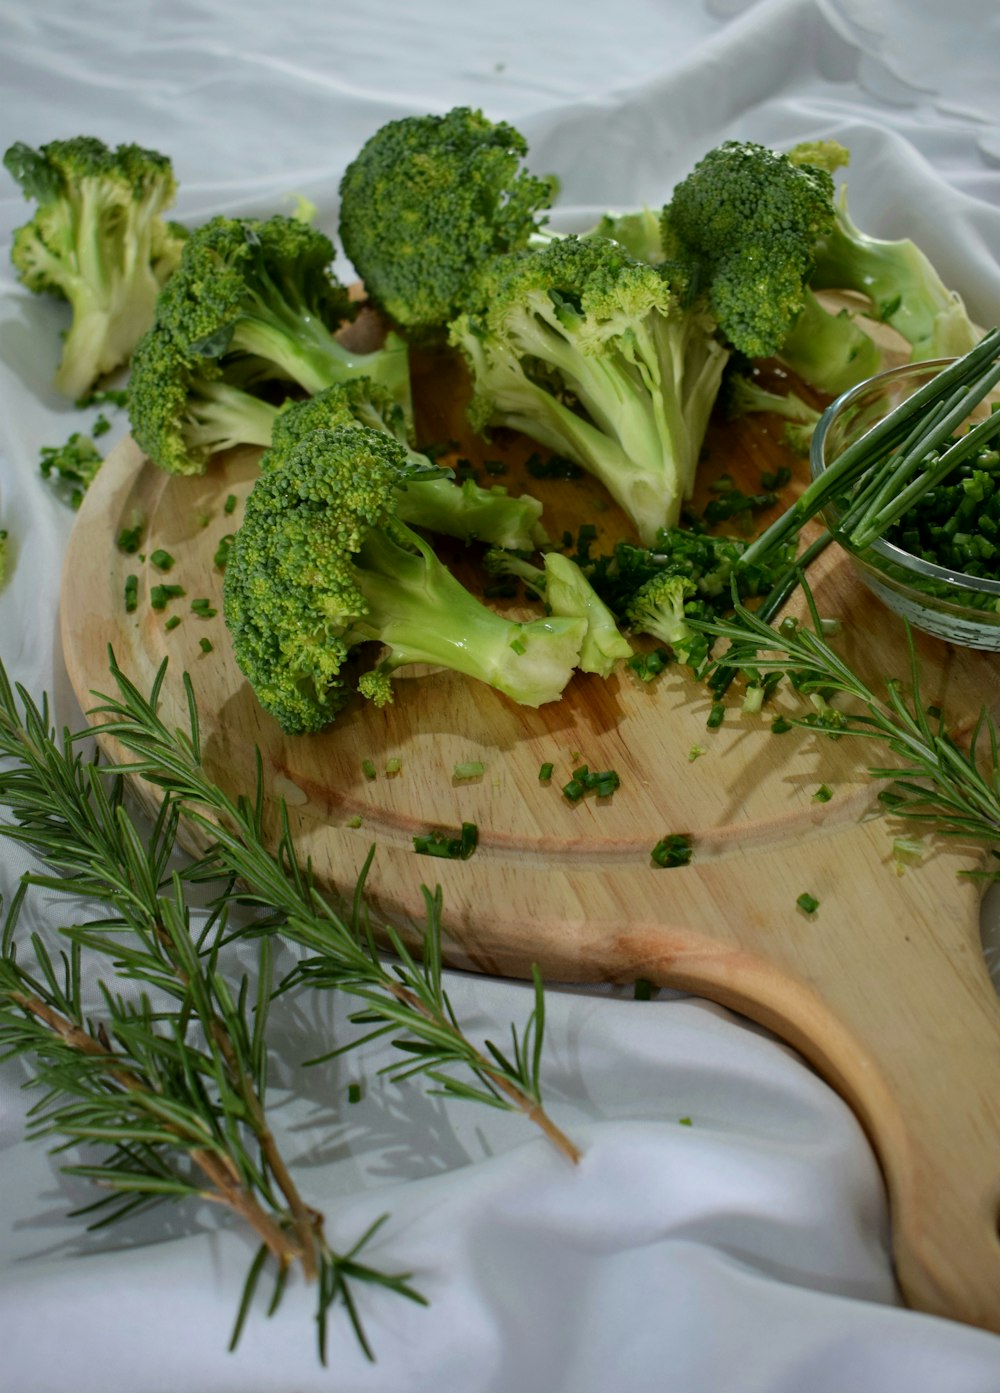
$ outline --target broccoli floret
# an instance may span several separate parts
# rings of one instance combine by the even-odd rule
[[[553,185],[521,168],[528,147],[520,133],[507,123],[490,123],[480,111],[460,106],[443,115],[411,116],[389,122],[373,134],[344,173],[340,187],[341,207],[339,228],[342,245],[373,302],[412,339],[443,339],[446,325],[466,305],[472,284],[494,255],[527,246],[544,221],[538,214],[552,201]]]
[[[292,382],[311,394],[354,376],[366,375],[382,383],[407,412],[411,409],[407,345],[390,333],[382,348],[368,353],[352,353],[333,334],[353,314],[347,293],[332,274],[333,245],[324,234],[297,219],[277,215],[263,221],[218,216],[194,232],[186,244],[178,268],[168,280],[157,302],[155,328],[173,337],[185,358],[217,362],[224,376],[244,388],[266,381]]]
[[[719,397],[728,420],[756,412],[766,412],[778,415],[785,419],[783,438],[786,445],[797,454],[808,456],[812,434],[822,414],[794,391],[779,393],[764,387],[754,376],[750,366],[732,371],[732,360]]]
[[[848,313],[830,314],[815,297],[811,283],[817,240],[830,232],[834,220],[832,175],[822,164],[797,163],[787,155],[752,142],[726,141],[706,154],[677,186],[661,215],[661,232],[665,253],[692,266],[706,292],[722,333],[737,350],[754,359],[777,355],[811,386],[834,395],[880,370],[881,350]]]
[[[698,669],[703,664],[708,652],[708,644],[704,635],[691,628],[687,621],[686,606],[696,594],[698,588],[691,579],[672,572],[664,572],[651,578],[631,597],[625,616],[628,623],[637,631],[649,634],[671,648],[676,659]]]
[[[404,663],[433,663],[485,682],[519,702],[533,707],[558,698],[574,670],[586,625],[584,620],[541,619],[524,624],[502,618],[475,599],[439,560],[425,539],[399,519],[395,510],[399,491],[411,466],[406,447],[386,433],[360,426],[313,431],[300,442],[281,467],[262,474],[253,486],[229,556],[224,583],[225,618],[237,661],[262,705],[288,733],[317,731],[333,720],[352,692],[344,667],[353,649],[369,641],[383,645],[381,660],[357,683],[361,693],[380,704],[392,699],[391,673]]]
[[[313,430],[357,425],[386,432],[406,449],[412,469],[396,501],[396,514],[403,522],[468,542],[479,541],[494,546],[531,550],[548,540],[541,522],[542,504],[531,495],[511,496],[502,487],[482,488],[470,478],[457,483],[450,473],[410,447],[406,422],[402,410],[385,389],[365,378],[355,378],[302,401],[287,403],[276,417],[270,447],[260,459],[263,472],[280,467],[302,438]]]
[[[162,216],[173,200],[177,184],[167,157],[131,143],[112,149],[94,137],[79,137],[45,144],[36,150],[18,141],[5,152],[4,165],[38,209],[32,219],[14,232],[11,256],[20,280],[32,292],[52,294],[68,301],[72,315],[55,380],[57,389],[76,401],[99,379],[127,362],[138,340],[151,324],[159,289],[177,264],[185,238],[183,230]]]
[[[569,236],[543,249],[498,257],[481,279],[482,301],[452,323],[451,338],[468,362],[474,390],[469,419],[480,432],[498,424],[520,430],[595,475],[634,523],[643,542],[651,542],[659,528],[677,522],[683,500],[692,493],[697,461],[728,354],[715,335],[715,323],[698,300],[688,301],[688,285],[634,258],[611,240]]]
[[[217,359],[186,355],[176,339],[159,323],[142,337],[133,356],[128,388],[129,412],[132,436],[151,461],[168,472],[187,475],[203,473],[211,457],[219,451],[241,444],[267,446],[279,407],[238,386],[235,368],[227,372]]]
[[[583,617],[587,622],[578,665],[581,670],[607,678],[617,662],[631,658],[633,648],[619,629],[614,615],[600,598],[577,563],[563,553],[552,551],[546,553],[541,568],[513,552],[494,549],[485,554],[484,563],[490,574],[516,576],[525,582],[546,604],[549,613],[558,617]]]

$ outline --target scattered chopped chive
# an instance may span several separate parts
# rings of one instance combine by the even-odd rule
[[[484,772],[485,766],[481,760],[456,763],[453,769],[453,779],[460,781],[469,781],[481,778]]]
[[[371,781],[376,779],[377,775],[375,765],[371,759],[367,758],[362,761],[361,768],[365,778]]]
[[[193,613],[202,618],[208,619],[213,617],[217,614],[217,610],[208,598],[196,598],[191,603],[191,609]]]
[[[165,630],[168,631],[172,630],[178,626],[181,622],[181,616],[174,615],[167,620],[164,626]]]
[[[349,1084],[347,1094],[349,1104],[358,1104],[362,1099],[362,1088],[359,1082],[353,1082]]]
[[[507,471],[507,467],[504,461],[497,459],[484,460],[483,466],[487,474],[494,477],[504,475]]]
[[[690,834],[671,834],[661,839],[652,849],[651,856],[655,865],[660,868],[676,868],[689,864],[692,858],[693,850],[692,838]]]
[[[689,749],[687,758],[689,762],[693,762],[700,757],[706,754],[708,751],[706,746],[698,744],[694,744]]]
[[[205,654],[211,653],[213,650],[213,643],[206,637],[203,636],[199,638],[199,644],[201,651]]]
[[[150,604],[154,610],[163,610],[169,601],[175,598],[182,597],[185,593],[183,586],[165,584],[152,587],[150,591]]]
[[[550,782],[554,771],[554,764],[551,762],[545,762],[540,765],[538,776],[539,782]]]
[[[218,568],[224,570],[228,561],[230,552],[235,539],[234,534],[226,534],[220,540],[217,546],[213,559],[214,565]]]
[[[122,529],[117,538],[117,548],[125,554],[134,554],[138,551],[142,541],[143,525],[140,521],[135,526]]]
[[[934,705],[929,705],[927,708],[927,714],[929,718],[937,720],[941,718],[942,714],[941,707]]]
[[[576,779],[571,779],[562,788],[563,795],[572,802],[579,802],[587,791],[583,783]]]
[[[108,433],[111,429],[111,422],[101,413],[92,424],[90,432],[92,438],[99,438]]]
[[[776,716],[772,719],[771,726],[771,733],[775,735],[780,735],[788,732],[793,728],[791,723],[785,718],[781,716]]]
[[[791,470],[786,466],[780,466],[776,471],[762,471],[760,478],[761,488],[766,491],[772,491],[784,487],[791,479]]]
[[[359,829],[362,825],[362,819],[360,815],[356,814],[347,819],[346,827],[353,829]]]
[[[526,651],[526,646],[523,640],[519,638],[515,638],[509,645],[510,649],[519,656],[522,656]]]
[[[237,498],[235,494],[229,494],[224,503],[223,510],[226,515],[231,515],[235,509],[237,502]]]
[[[765,689],[761,683],[755,683],[747,687],[740,709],[746,714],[758,714],[763,706]]]
[[[124,600],[126,613],[130,613],[136,610],[138,602],[138,577],[135,575],[129,575],[126,579],[124,587]]]
[[[634,984],[634,1000],[648,1001],[652,998],[653,985],[648,979],[638,978]]]
[[[402,766],[402,760],[398,757],[392,757],[387,760],[385,767],[386,776],[393,777],[400,773]]]
[[[804,892],[797,897],[796,904],[805,914],[813,914],[819,908],[819,901],[811,893]]]
[[[426,834],[415,835],[413,839],[414,849],[417,853],[445,859],[469,859],[478,847],[478,829],[475,823],[463,822],[459,836],[437,831]]]
[[[723,723],[726,709],[724,703],[720,702],[713,703],[706,721],[706,728],[711,729],[718,729]]]
[[[174,557],[167,551],[159,547],[151,553],[149,559],[151,564],[161,571],[167,572],[174,566]]]
[[[835,635],[841,632],[843,625],[842,620],[838,617],[823,617],[820,621],[820,627],[823,635]]]
[[[120,389],[104,389],[92,392],[76,400],[74,404],[77,409],[83,410],[98,405],[108,404],[120,408],[127,406],[128,396],[127,388]]]
[[[832,790],[825,784],[820,785],[812,796],[812,802],[824,803],[829,802],[833,796]]]
[[[620,785],[620,777],[615,770],[591,771],[585,763],[573,770],[571,779],[563,786],[562,793],[572,802],[579,802],[588,792],[593,792],[599,797],[610,797]]]
[[[690,1127],[693,1125],[692,1120],[690,1116],[685,1116],[678,1119],[678,1123],[683,1126]]]

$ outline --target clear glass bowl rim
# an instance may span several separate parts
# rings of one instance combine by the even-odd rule
[[[810,446],[811,478],[816,479],[825,469],[824,451],[826,438],[837,416],[885,382],[927,375],[935,370],[939,371],[955,360],[951,358],[939,358],[907,363],[885,369],[844,392],[825,409],[815,427]],[[1000,580],[973,576],[926,561],[882,539],[877,539],[861,552],[853,548],[831,527],[835,539],[851,553],[863,559],[865,553],[873,553],[914,575],[938,581],[955,589],[957,601],[961,591],[1000,596]]]

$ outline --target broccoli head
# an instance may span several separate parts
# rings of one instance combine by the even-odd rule
[[[526,247],[543,220],[538,215],[552,200],[553,185],[521,167],[527,148],[524,138],[510,124],[489,122],[481,112],[460,106],[442,115],[411,116],[389,122],[374,133],[348,167],[341,182],[340,238],[372,301],[412,339],[443,339],[446,325],[461,310],[481,269],[495,254]]]
[[[411,467],[396,502],[396,514],[406,523],[467,542],[480,541],[492,546],[531,549],[548,540],[541,522],[542,504],[530,495],[511,496],[503,487],[483,488],[470,478],[458,483],[450,473],[410,447],[405,416],[387,389],[365,378],[355,378],[301,401],[287,403],[276,416],[270,447],[260,459],[263,472],[280,467],[299,441],[313,430],[355,426],[384,431],[406,448]]]
[[[652,540],[660,528],[677,522],[683,500],[691,494],[699,454],[728,354],[716,336],[714,320],[674,268],[657,268],[634,258],[617,243],[600,237],[570,237],[552,242],[542,250],[512,253],[496,258],[483,274],[478,304],[452,322],[451,339],[467,360],[474,389],[469,419],[482,432],[497,424],[521,431],[594,474],[633,521],[644,543]]]
[[[833,180],[822,151],[814,151],[821,163],[809,163],[753,142],[727,141],[707,153],[676,187],[660,218],[665,255],[690,264],[704,287],[723,336],[738,350],[753,359],[778,355],[812,385],[834,395],[875,373],[881,365],[881,350],[848,313],[829,314],[815,297],[811,283],[817,242],[834,227]]]
[[[52,294],[67,301],[72,315],[55,381],[58,389],[75,400],[85,395],[101,377],[126,364],[137,342],[152,322],[159,289],[177,264],[186,233],[162,216],[175,197],[176,185],[170,161],[159,153],[131,144],[110,148],[94,137],[80,137],[46,143],[36,150],[18,141],[5,152],[4,165],[28,198],[38,203],[34,217],[14,232],[11,257],[21,282],[31,291]]]
[[[179,266],[165,286],[156,305],[156,326],[174,338],[186,358],[216,360],[226,375],[235,370],[239,385],[276,379],[314,393],[353,376],[366,375],[382,383],[405,408],[410,410],[409,367],[406,345],[391,333],[381,349],[361,354],[351,352],[333,335],[352,313],[348,295],[331,270],[335,249],[327,236],[299,219],[276,215],[266,220],[217,216],[193,233],[185,245]]]
[[[383,645],[380,661],[357,681],[356,689],[380,704],[392,699],[391,672],[405,663],[431,663],[480,679],[521,703],[536,706],[558,698],[575,668],[586,625],[584,620],[541,619],[523,624],[502,618],[477,600],[446,568],[423,537],[400,520],[395,506],[411,465],[406,448],[387,433],[357,426],[313,431],[301,440],[281,466],[260,475],[252,489],[229,555],[224,582],[224,610],[236,660],[262,705],[288,733],[318,731],[334,718],[353,692],[345,668],[353,649],[368,642]]]

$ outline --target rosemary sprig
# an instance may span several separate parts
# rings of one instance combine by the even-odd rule
[[[909,661],[908,686],[899,676],[884,679],[884,695],[877,694],[824,639],[822,622],[809,586],[802,580],[812,626],[787,617],[775,628],[737,601],[733,619],[695,625],[729,644],[718,665],[785,673],[799,692],[814,696],[818,708],[790,722],[832,736],[853,735],[879,742],[899,763],[870,765],[870,777],[892,782],[878,797],[885,808],[898,816],[930,825],[937,834],[981,843],[997,857],[1000,840],[1000,743],[995,725],[986,709],[981,710],[965,747],[951,736],[946,714],[926,708],[920,693],[919,663],[910,627],[906,626]],[[855,709],[830,706],[827,698],[836,694],[850,699]],[[982,874],[1000,877],[1000,871]]]
[[[110,657],[110,670],[119,695],[101,697],[92,715],[105,718],[90,733],[112,735],[133,758],[111,768],[115,774],[139,776],[160,788],[183,808],[185,819],[202,829],[213,842],[207,854],[190,872],[191,877],[229,875],[238,883],[240,903],[269,909],[282,936],[311,954],[289,979],[341,989],[365,1003],[355,1020],[373,1027],[356,1045],[383,1033],[406,1032],[393,1042],[408,1055],[406,1067],[391,1064],[387,1071],[397,1079],[422,1074],[445,1093],[524,1113],[571,1162],[579,1160],[579,1150],[546,1113],[541,1101],[539,1072],[544,1032],[544,999],[540,975],[534,972],[535,1006],[520,1034],[512,1024],[509,1053],[488,1041],[479,1049],[461,1031],[442,982],[441,894],[424,890],[426,921],[417,955],[412,952],[400,932],[389,924],[374,925],[364,903],[364,885],[371,854],[356,886],[350,913],[342,915],[315,884],[309,867],[299,865],[285,805],[278,803],[279,827],[273,851],[262,831],[266,800],[260,756],[253,796],[230,798],[202,770],[198,713],[189,677],[184,675],[189,717],[188,730],[168,729],[157,713],[157,702],[166,667],[161,668],[149,698],[144,697]],[[379,941],[389,948],[395,960],[384,962]],[[471,1074],[472,1083],[445,1071],[456,1069]]]

